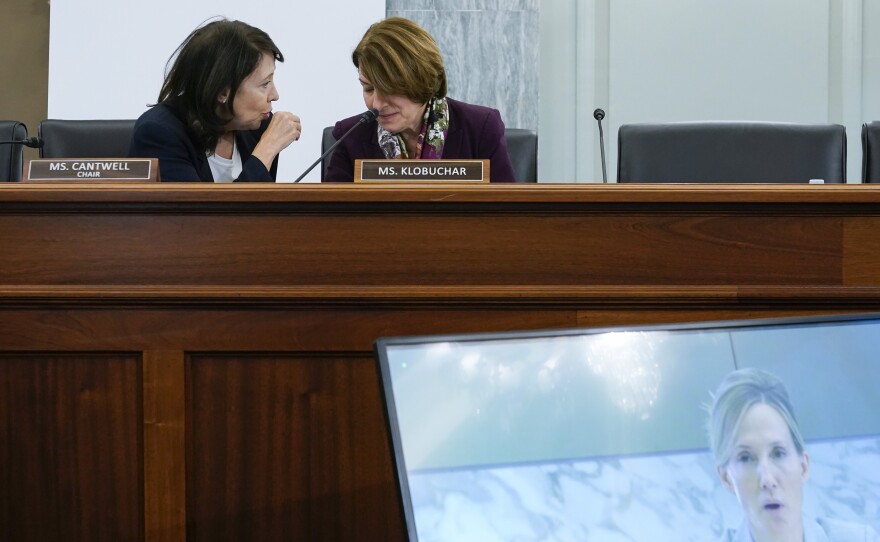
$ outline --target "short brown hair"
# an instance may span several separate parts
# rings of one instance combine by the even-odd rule
[[[399,17],[391,17],[374,24],[369,28],[351,55],[353,63],[382,95],[402,95],[418,103],[426,103],[433,97],[441,98],[447,95],[447,80],[442,56],[434,38],[425,30],[413,21]]]

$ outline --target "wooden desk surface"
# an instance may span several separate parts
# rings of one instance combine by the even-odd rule
[[[880,310],[880,187],[869,185],[376,185],[38,184],[0,183],[0,420],[0,539],[183,540],[296,539],[311,540],[404,540],[372,349],[376,337],[868,311]]]

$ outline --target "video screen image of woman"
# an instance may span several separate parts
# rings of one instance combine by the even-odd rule
[[[718,322],[647,327],[381,339],[375,343],[409,539],[421,541],[614,542],[751,541],[778,540],[878,542],[880,527],[880,314],[859,316]]]

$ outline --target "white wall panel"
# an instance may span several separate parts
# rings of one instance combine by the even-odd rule
[[[848,131],[848,182],[860,181],[861,148],[859,137],[861,122],[880,119],[880,39],[870,30],[880,24],[880,6],[869,0],[594,0],[545,0],[542,4],[541,44],[572,43],[576,58],[541,52],[541,145],[564,148],[576,141],[576,149],[565,153],[575,165],[564,168],[555,161],[540,162],[540,178],[555,180],[574,169],[577,182],[600,181],[596,123],[582,114],[598,106],[606,109],[606,145],[610,178],[616,178],[617,129],[625,123],[700,120],[753,120],[844,124]],[[568,86],[570,78],[547,79],[544,74],[562,74],[575,73],[573,93]],[[543,24],[544,19],[563,22],[554,26]]]
[[[862,81],[863,87],[862,104],[863,122],[880,121],[880,34],[876,30],[880,21],[880,3],[875,0],[865,0],[862,27],[863,31],[863,64]]]
[[[123,0],[53,0],[51,9],[48,116],[52,118],[136,118],[156,101],[163,78],[166,61],[183,39],[202,22],[216,14],[241,20],[265,30],[280,48],[287,60],[276,67],[276,82],[281,97],[274,109],[292,111],[303,119],[303,137],[281,154],[278,180],[292,181],[319,156],[322,129],[339,119],[362,112],[364,108],[356,71],[350,60],[350,53],[369,25],[385,17],[385,0],[323,0],[316,2],[293,2],[285,0],[257,0],[250,2],[227,0],[153,0],[146,2]],[[318,180],[320,171],[316,167],[307,180]]]
[[[577,158],[578,150],[585,147],[577,141],[577,110],[584,102],[578,99],[578,92],[587,92],[578,84],[577,73],[578,62],[582,62],[584,71],[593,71],[592,61],[579,58],[575,37],[577,30],[577,6],[573,1],[542,0],[540,10],[539,76],[538,179],[542,182],[569,182],[576,178],[576,167],[582,162]]]
[[[752,120],[823,123],[828,121],[829,89],[829,0],[739,0],[735,2],[696,0],[656,1],[616,0],[611,3],[610,30],[609,123],[614,134],[620,125],[628,123],[703,120]],[[616,164],[616,144],[609,155]]]

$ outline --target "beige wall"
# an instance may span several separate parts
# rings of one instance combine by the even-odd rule
[[[0,0],[0,13],[4,14],[0,20],[0,119],[22,121],[27,125],[29,135],[36,135],[38,123],[47,117],[49,26],[49,0]],[[36,149],[26,149],[25,158],[37,158]]]

